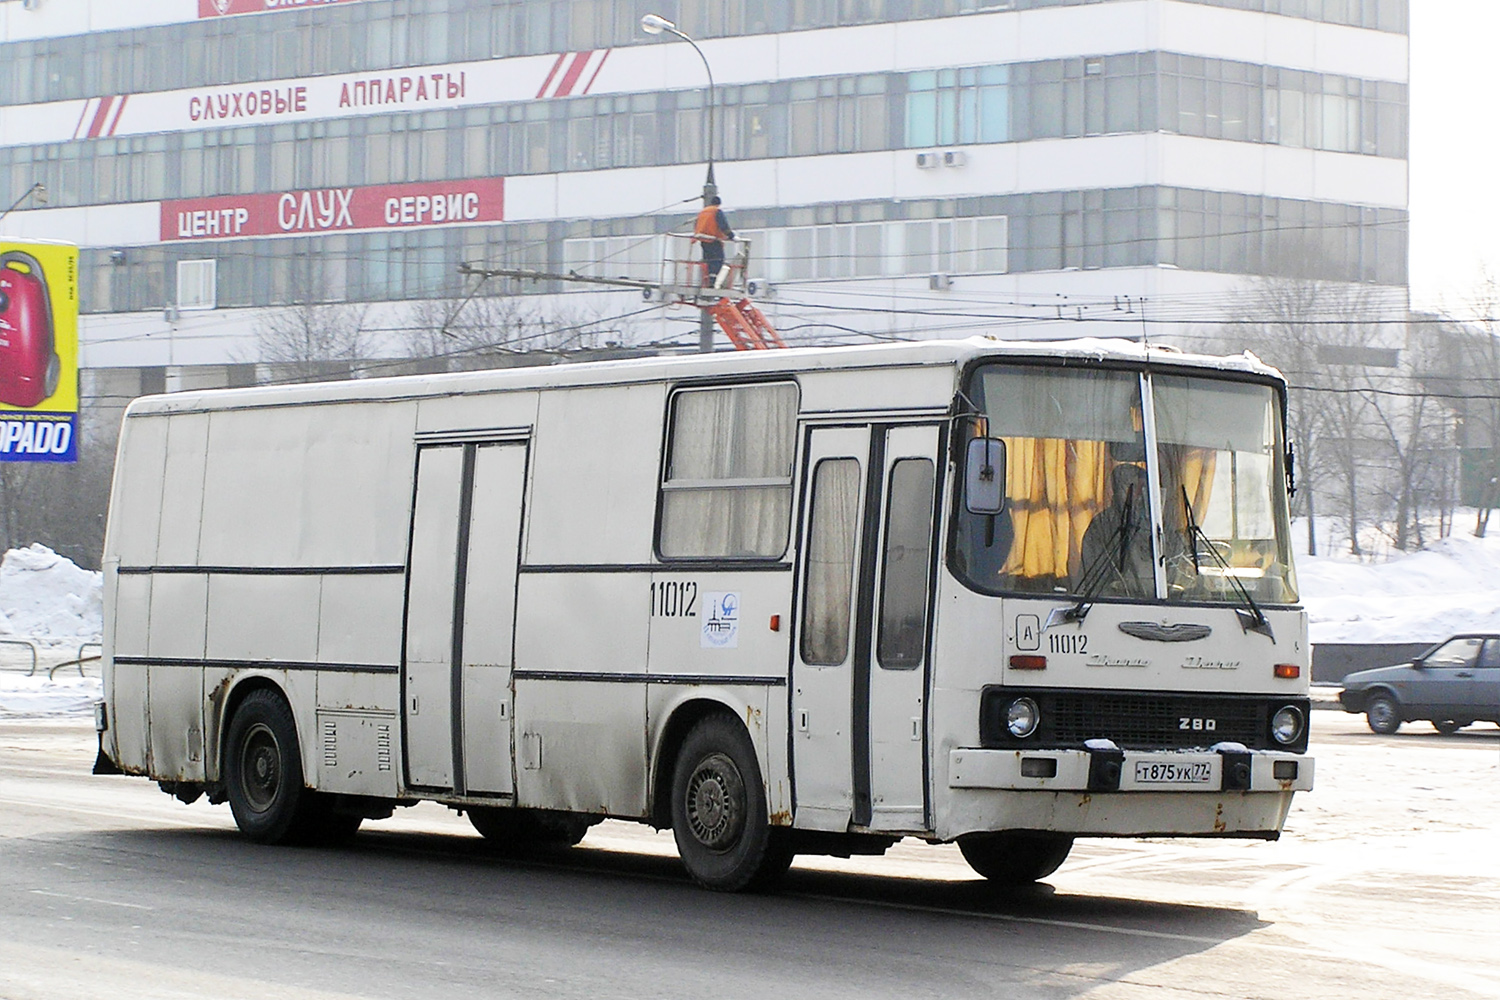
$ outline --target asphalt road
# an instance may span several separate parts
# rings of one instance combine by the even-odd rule
[[[1482,725],[1445,739],[1418,723],[1389,738],[1369,734],[1358,717],[1318,711],[1313,732],[1319,789],[1300,798],[1281,842],[1084,841],[1046,885],[998,894],[974,877],[953,848],[904,842],[882,859],[801,860],[777,894],[727,897],[692,888],[677,866],[669,836],[618,822],[596,827],[579,848],[523,863],[494,857],[461,817],[427,804],[366,827],[353,846],[339,849],[263,849],[237,839],[227,807],[182,806],[141,779],[89,776],[93,735],[87,723],[0,722],[0,998],[462,997],[905,998],[1339,998],[1500,997],[1500,730]]]

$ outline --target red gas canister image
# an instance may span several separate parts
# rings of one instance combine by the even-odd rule
[[[36,406],[57,391],[62,362],[56,351],[51,300],[42,266],[32,255],[18,251],[0,253],[0,403],[27,408]]]

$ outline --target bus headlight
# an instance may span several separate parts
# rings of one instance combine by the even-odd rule
[[[1295,743],[1302,735],[1304,723],[1303,714],[1296,706],[1284,706],[1275,713],[1271,721],[1271,732],[1277,742],[1286,745]]]
[[[1040,713],[1037,704],[1030,698],[1022,697],[1010,702],[1006,712],[1006,722],[1008,730],[1012,736],[1023,739],[1033,734],[1039,725]]]

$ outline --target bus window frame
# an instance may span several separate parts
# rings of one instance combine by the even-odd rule
[[[802,392],[800,381],[793,372],[777,372],[746,378],[719,377],[685,380],[667,385],[652,530],[652,554],[658,564],[680,566],[773,569],[785,568],[789,561],[789,553],[798,534],[794,523],[797,513],[796,488],[799,480],[801,455],[803,447],[801,428],[802,416],[801,408]],[[780,551],[773,556],[690,556],[664,555],[660,547],[667,493],[674,492],[667,486],[677,416],[676,403],[679,395],[694,391],[743,388],[767,385],[790,385],[796,393],[795,418],[793,422],[792,459],[791,473],[786,482],[790,494],[787,533]]]
[[[1147,376],[1162,375],[1255,384],[1270,387],[1276,395],[1283,449],[1287,446],[1286,432],[1288,403],[1286,384],[1272,375],[1230,369],[1178,364],[1155,360],[1139,363],[1115,359],[1096,360],[1086,358],[990,355],[972,359],[965,364],[959,374],[959,390],[953,406],[952,434],[961,434],[959,422],[974,416],[968,393],[977,369],[992,365],[1063,370],[1074,369],[1126,371]],[[1079,595],[984,587],[957,566],[959,520],[965,516],[963,490],[957,487],[948,498],[948,525],[944,539],[945,551],[940,560],[951,576],[969,591],[983,596],[1063,601]],[[1092,603],[1108,603],[1164,605],[1170,603],[1157,597],[1141,598],[1098,596]],[[1283,453],[1276,464],[1282,469],[1284,502],[1290,518],[1289,457]],[[1230,605],[1223,602],[1170,602],[1173,607],[1223,608]],[[1268,608],[1301,608],[1300,601],[1290,604],[1257,602]],[[1148,453],[1157,445],[1149,434],[1146,441]],[[1153,511],[1153,522],[1158,515]]]

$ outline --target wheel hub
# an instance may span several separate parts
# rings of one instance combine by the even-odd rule
[[[281,757],[275,737],[268,727],[259,724],[248,734],[243,745],[241,787],[246,803],[257,812],[263,812],[271,807],[278,793],[281,775]]]
[[[694,770],[687,786],[686,809],[689,829],[695,839],[708,849],[721,852],[729,849],[737,842],[744,828],[745,816],[745,788],[740,772],[731,759],[724,754],[712,754],[705,758]]]

